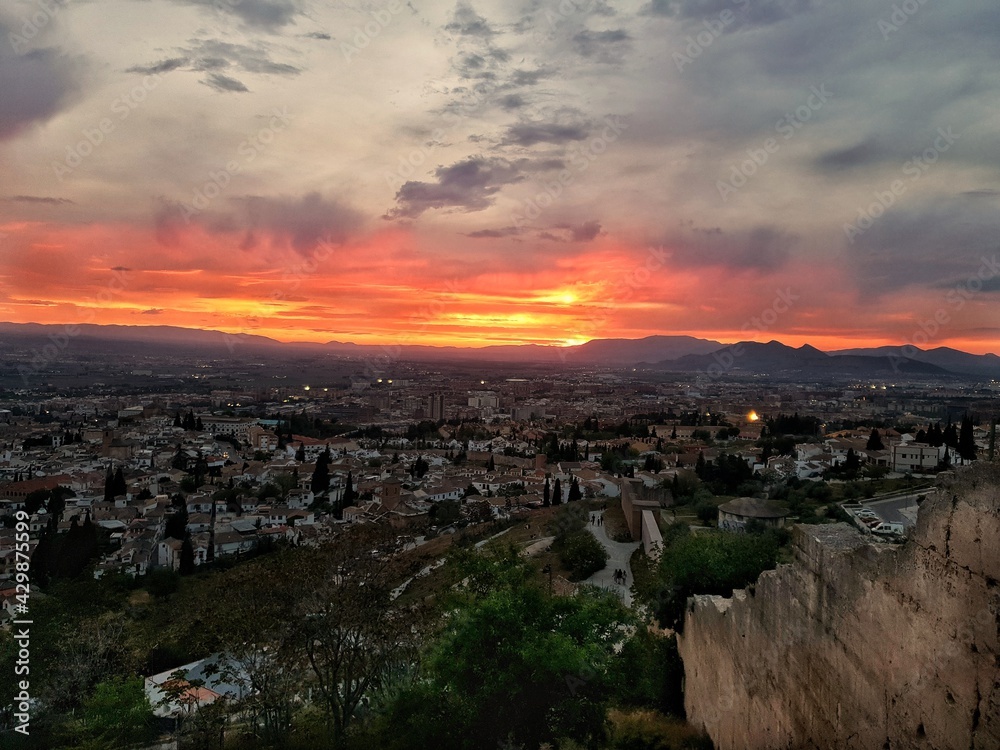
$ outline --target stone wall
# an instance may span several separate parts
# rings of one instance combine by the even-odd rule
[[[720,750],[764,748],[920,748],[926,750],[1000,749],[1000,510],[1000,474],[990,466],[970,468],[923,503],[913,537],[904,545],[873,544],[849,525],[798,526],[793,530],[794,563],[763,573],[755,586],[727,598],[706,596],[690,599],[679,647],[686,673],[685,702],[690,722],[706,730]]]

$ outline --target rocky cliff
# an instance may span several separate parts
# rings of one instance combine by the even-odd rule
[[[732,598],[694,596],[689,605],[679,646],[686,673],[685,702],[690,722],[706,730],[720,750],[762,748],[919,748],[927,750],[1000,748],[1000,522],[1000,471],[983,465],[969,470],[923,502],[913,537],[904,546],[873,543],[847,524],[796,527],[793,533],[794,562],[762,574],[754,588],[735,592]]]

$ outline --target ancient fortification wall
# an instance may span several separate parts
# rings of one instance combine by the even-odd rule
[[[764,573],[754,588],[735,592],[731,599],[707,596],[691,599],[679,645],[686,672],[686,706],[690,722],[706,730],[720,750],[763,748],[920,748],[924,750],[1000,748],[1000,516],[1000,472],[989,466],[971,468],[923,503],[914,535],[905,545],[872,544],[848,525],[800,526],[794,530],[795,563]]]

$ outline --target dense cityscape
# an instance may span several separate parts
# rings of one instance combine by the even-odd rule
[[[999,3],[902,0],[6,0],[0,1],[0,750],[997,750],[1000,746],[1000,320]]]
[[[389,730],[364,709],[373,703],[400,722],[386,667],[415,671],[419,652],[452,635],[428,612],[447,607],[470,573],[468,550],[482,548],[500,572],[518,566],[559,598],[610,595],[622,618],[649,618],[669,633],[680,627],[688,594],[727,594],[793,554],[788,530],[796,524],[849,524],[877,544],[898,545],[911,536],[921,503],[936,492],[942,477],[994,458],[997,380],[960,376],[855,381],[838,377],[801,383],[734,368],[721,377],[643,367],[483,363],[472,359],[426,362],[280,351],[213,359],[179,350],[151,354],[122,344],[119,357],[94,359],[85,343],[29,377],[10,375],[0,398],[0,580],[7,644],[23,612],[41,609],[54,621],[32,631],[31,654],[46,654],[36,685],[36,736],[74,748],[88,736],[136,742],[162,733],[185,746],[211,746],[215,731],[237,743],[309,745],[310,712],[341,722],[326,737],[337,746],[386,743]],[[238,610],[266,606],[244,588],[291,565],[330,566],[333,554],[338,571],[371,557],[379,566],[354,573],[371,584],[375,601],[330,597],[409,619],[414,637],[393,635],[414,661],[399,662],[402,651],[328,684],[330,664],[311,653],[296,661],[295,684],[263,687],[255,668],[277,669],[273,631],[262,627],[248,645],[224,618],[196,638],[185,612],[203,607],[207,589]],[[643,695],[606,695],[599,705],[655,711],[667,728],[641,730],[697,744],[698,732],[684,722],[679,673],[650,660],[656,676]],[[545,724],[532,730],[511,716],[490,730],[497,741],[600,740],[602,724]],[[725,569],[679,579],[679,558],[706,554],[677,542],[692,537],[709,545],[717,532],[754,549],[724,549]],[[678,659],[672,635],[631,647],[639,660]],[[100,695],[119,711],[136,700],[148,706],[124,724],[102,725]],[[61,686],[70,655],[81,649],[95,655],[74,666],[75,688]],[[532,696],[544,714],[565,710],[564,695]],[[187,633],[149,640],[149,617]],[[637,718],[617,715],[611,735],[623,742]],[[433,733],[399,747],[464,741]],[[91,591],[103,604],[79,609],[74,591]],[[85,713],[82,723],[63,717],[73,705]],[[101,624],[110,617],[119,623],[111,636]],[[352,695],[351,678],[369,685]],[[471,593],[463,607],[483,606]],[[749,568],[732,562],[750,554]]]

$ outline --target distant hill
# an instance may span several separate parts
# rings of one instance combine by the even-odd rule
[[[643,362],[673,359],[689,355],[707,354],[720,348],[724,345],[716,341],[702,339],[689,336],[651,336],[640,339],[597,339],[575,347],[568,348],[568,355],[573,361],[593,363],[610,363],[635,364]]]
[[[794,348],[773,340],[765,343],[747,341],[723,347],[710,354],[690,355],[660,362],[655,365],[658,369],[687,372],[696,371],[711,374],[717,372],[747,372],[774,376],[793,375],[830,375],[862,377],[897,375],[947,375],[953,373],[936,365],[904,358],[893,359],[887,356],[854,355],[848,354],[833,356],[808,345]]]
[[[910,347],[892,347],[845,350],[825,353],[807,344],[794,349],[775,340],[765,343],[749,341],[731,345],[684,335],[658,335],[637,339],[596,339],[577,346],[509,345],[474,348],[409,345],[392,346],[364,345],[338,341],[297,343],[285,343],[264,336],[168,326],[80,325],[75,327],[29,323],[0,323],[0,354],[40,348],[66,338],[67,330],[73,330],[72,343],[74,350],[100,355],[126,349],[134,354],[161,353],[165,350],[223,357],[235,353],[285,353],[332,354],[343,357],[432,361],[467,360],[482,362],[614,366],[630,367],[640,365],[664,371],[691,372],[717,370],[778,375],[837,375],[855,377],[905,375],[960,375],[1000,377],[1000,357],[994,354],[976,355],[945,347],[925,351]]]
[[[324,343],[285,343],[263,336],[243,333],[233,334],[212,330],[191,329],[172,326],[136,326],[83,324],[75,327],[73,339],[77,347],[102,350],[103,342],[126,343],[139,350],[167,346],[185,350],[212,350],[248,352],[260,350],[271,352],[287,347],[297,352],[330,353],[347,357],[409,359],[428,361],[463,359],[498,362],[538,362],[547,363],[633,365],[639,362],[713,351],[723,344],[687,336],[652,336],[637,340],[623,339],[594,340],[578,346],[506,345],[471,348],[449,346],[401,345],[361,345],[349,342],[331,341]],[[52,337],[65,336],[68,326],[30,323],[0,323],[0,348],[4,339],[15,338],[24,345],[50,343]]]
[[[975,355],[948,347],[939,347],[925,351],[913,346],[882,346],[884,347],[851,349],[829,352],[834,356],[880,356],[898,359],[911,359],[919,362],[930,363],[954,373],[979,376],[1000,377],[1000,357],[994,354]]]

